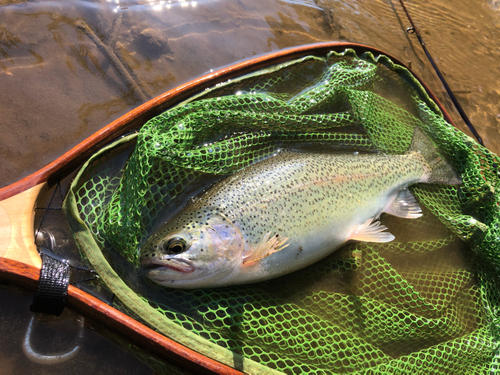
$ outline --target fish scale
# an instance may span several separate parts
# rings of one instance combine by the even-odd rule
[[[318,261],[350,240],[378,242],[389,242],[395,238],[377,220],[383,212],[405,218],[421,217],[421,209],[407,187],[418,182],[459,184],[460,180],[445,160],[440,157],[431,141],[417,127],[410,149],[405,155],[359,154],[339,154],[284,152],[254,164],[215,184],[195,198],[151,236],[141,250],[141,262],[148,277],[159,284],[179,288],[210,287],[261,281],[292,272]]]

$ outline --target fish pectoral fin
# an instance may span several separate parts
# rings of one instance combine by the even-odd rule
[[[387,230],[387,227],[381,224],[380,221],[370,218],[364,223],[354,232],[352,234],[349,239],[358,241],[369,242],[379,242],[377,243],[392,242],[396,237],[389,232],[383,232]]]
[[[405,188],[398,192],[398,193],[394,200],[388,205],[384,211],[389,214],[397,217],[411,219],[418,218],[422,216],[422,211],[418,203],[413,195],[408,188]]]
[[[250,253],[243,257],[243,265],[246,265],[255,261],[262,259],[283,249],[290,245],[286,243],[289,238],[281,237],[277,234],[270,237],[272,232],[268,232],[262,239],[256,247],[248,251]]]

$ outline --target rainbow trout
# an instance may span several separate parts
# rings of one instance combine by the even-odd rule
[[[461,182],[453,170],[438,153],[434,145],[420,130],[416,129],[409,151],[403,155],[384,155],[322,154],[285,152],[252,165],[217,183],[190,201],[174,217],[164,224],[149,238],[140,251],[141,264],[147,277],[161,285],[176,288],[199,288],[224,286],[262,281],[295,271],[322,259],[348,241],[389,242],[395,238],[377,219],[383,212],[403,218],[419,218],[422,214],[419,205],[407,187],[417,182],[456,184]]]

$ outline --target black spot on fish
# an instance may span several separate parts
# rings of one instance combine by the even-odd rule
[[[300,246],[299,247],[297,250],[297,252],[295,258],[297,259],[301,254],[303,250],[303,248],[304,247]]]

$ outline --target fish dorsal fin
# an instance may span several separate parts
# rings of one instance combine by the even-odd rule
[[[248,255],[243,257],[243,264],[246,265],[253,262],[264,258],[285,248],[290,244],[286,244],[289,238],[281,237],[277,234],[270,237],[272,232],[268,232],[262,239],[255,247],[248,251]]]
[[[408,188],[405,188],[400,191],[392,202],[391,201],[383,211],[389,214],[398,217],[410,219],[418,218],[422,216],[422,211],[418,203],[413,195]]]
[[[395,237],[389,232],[383,232],[388,229],[385,225],[381,225],[380,221],[370,218],[357,229],[350,237],[351,241],[352,240],[367,242],[376,242],[380,243],[389,242],[393,241]]]

